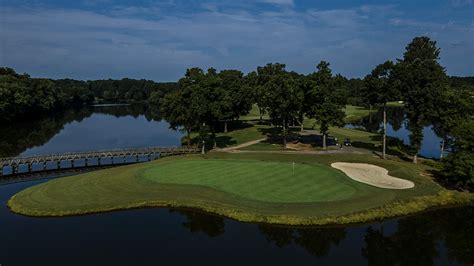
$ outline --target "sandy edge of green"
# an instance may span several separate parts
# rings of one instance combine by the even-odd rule
[[[242,222],[263,223],[290,225],[318,225],[339,224],[362,223],[396,217],[404,216],[443,206],[464,205],[471,203],[474,199],[474,194],[465,192],[446,191],[442,191],[437,194],[439,195],[415,197],[413,199],[393,202],[377,208],[369,209],[365,211],[338,216],[306,217],[300,216],[278,215],[263,215],[256,213],[216,207],[211,204],[197,201],[192,202],[166,201],[161,200],[140,202],[126,205],[119,205],[108,208],[99,208],[87,210],[76,210],[60,211],[54,214],[31,210],[15,204],[15,196],[9,199],[7,204],[12,212],[28,216],[43,217],[57,217],[82,215],[132,209],[157,207],[176,208],[193,208],[223,216]]]

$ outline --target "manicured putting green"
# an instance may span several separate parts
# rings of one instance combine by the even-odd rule
[[[187,160],[185,161],[171,161],[157,167],[146,169],[140,174],[144,177],[159,183],[176,184],[199,185],[210,187],[251,199],[270,202],[310,202],[343,200],[352,196],[357,190],[344,180],[348,177],[324,165],[312,165],[288,162],[273,162],[230,160]]]
[[[124,166],[56,179],[28,188],[16,194],[8,201],[8,205],[13,212],[26,215],[39,216],[58,216],[86,214],[134,208],[153,207],[183,207],[196,208],[236,219],[241,221],[288,224],[298,225],[361,222],[417,212],[433,206],[468,202],[472,197],[464,194],[448,193],[441,194],[444,190],[431,180],[419,175],[425,166],[401,162],[377,159],[367,155],[333,155],[329,154],[320,156],[281,154],[211,153],[205,156],[193,155],[163,158],[153,162]],[[413,189],[401,190],[391,190],[374,187],[354,181],[341,172],[330,167],[331,163],[342,161],[361,163],[370,163],[387,169],[391,175],[413,181],[416,185]]]

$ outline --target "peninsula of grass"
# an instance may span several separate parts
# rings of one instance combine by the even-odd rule
[[[8,201],[8,205],[13,212],[31,216],[60,216],[77,215],[145,207],[181,207],[196,208],[246,222],[258,222],[295,225],[355,223],[414,213],[430,208],[452,204],[461,204],[469,202],[473,199],[472,194],[448,191],[420,173],[427,170],[428,166],[411,164],[399,161],[384,161],[368,155],[298,155],[258,153],[237,153],[233,154],[216,152],[204,156],[194,155],[164,158],[153,162],[120,167],[52,180],[26,189],[16,194]],[[413,181],[415,185],[414,189],[400,190],[382,189],[354,181],[341,172],[330,167],[330,163],[339,161],[371,163],[388,169],[391,175]]]

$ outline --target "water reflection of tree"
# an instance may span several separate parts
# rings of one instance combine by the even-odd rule
[[[81,121],[93,113],[91,108],[78,109],[80,110],[73,109],[58,113],[53,114],[49,116],[28,121],[19,121],[11,123],[5,126],[0,127],[0,157],[16,156],[29,148],[42,145],[48,141],[62,130],[65,124],[75,121]]]
[[[390,107],[388,108],[387,109],[387,118],[388,124],[389,122],[395,132],[401,129],[404,123],[405,119],[405,112],[403,108],[399,107]]]
[[[283,247],[293,244],[299,245],[312,255],[318,257],[326,256],[329,252],[332,245],[338,245],[346,236],[346,232],[344,228],[303,228],[283,227],[268,225],[259,225],[259,229],[262,234],[264,234],[268,242],[275,243],[276,246]]]
[[[468,264],[474,262],[474,254],[473,250],[474,244],[474,207],[446,210],[441,210],[434,212],[402,219],[398,223],[398,228],[396,232],[390,235],[385,235],[382,226],[380,229],[368,228],[365,238],[365,246],[362,250],[362,254],[368,261],[368,265],[433,265],[435,258],[439,255],[438,244],[442,241],[446,247],[448,259],[464,264]]]
[[[211,237],[215,237],[221,235],[225,233],[225,225],[224,218],[222,217],[212,215],[196,211],[188,210],[170,210],[170,212],[176,212],[181,214],[186,217],[186,221],[182,225],[186,228],[192,233],[201,232]]]
[[[361,120],[353,124],[354,126],[362,128],[370,132],[377,133],[382,129],[383,115],[383,110],[378,108],[377,112],[370,113],[370,115],[361,119]],[[387,120],[394,130],[397,131],[402,128],[405,121],[405,112],[403,107],[387,107]]]
[[[71,109],[55,113],[45,116],[26,121],[27,120],[16,121],[0,127],[0,157],[17,156],[26,150],[33,147],[42,145],[46,143],[63,129],[65,125],[74,121],[80,122],[84,119],[89,117],[94,113],[98,113],[112,115],[118,118],[131,115],[136,118],[141,115],[145,115],[145,118],[149,121],[160,121],[162,120],[158,110],[155,108],[149,108],[145,105],[140,105],[98,107],[97,108],[89,107],[78,109]]]

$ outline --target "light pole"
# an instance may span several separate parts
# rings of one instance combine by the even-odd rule
[[[202,143],[202,150],[201,154],[204,155],[205,153],[205,140],[203,140]]]

